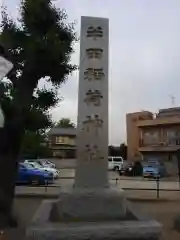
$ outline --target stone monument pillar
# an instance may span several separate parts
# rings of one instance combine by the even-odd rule
[[[58,200],[45,200],[37,211],[30,225],[26,231],[27,240],[39,240],[43,239],[60,240],[85,240],[89,239],[98,240],[126,240],[140,239],[144,240],[159,239],[161,232],[161,225],[155,221],[150,220],[137,214],[125,198],[122,190],[109,186],[107,173],[108,151],[108,44],[109,40],[108,19],[88,17],[82,17],[81,22],[81,38],[79,88],[78,128],[78,135],[77,144],[78,150],[77,163],[74,187],[61,189]]]
[[[107,165],[108,161],[108,72],[109,50],[109,20],[104,18],[85,17],[81,17],[80,53],[79,78],[78,116],[77,147],[77,165],[75,177],[75,188],[82,188],[86,187],[91,188],[100,188],[108,186]]]
[[[107,165],[108,161],[108,55],[109,33],[109,23],[108,19],[91,17],[81,17],[80,60],[79,87],[78,117],[77,150],[77,162],[74,186],[74,188],[60,190],[60,201],[57,202],[55,211],[62,217],[64,213],[68,219],[76,219],[86,221],[101,219],[125,218],[126,214],[126,200],[122,190],[113,188],[109,186],[108,181]]]

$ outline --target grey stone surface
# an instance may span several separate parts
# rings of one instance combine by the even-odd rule
[[[123,191],[115,189],[109,187],[107,170],[108,158],[108,55],[109,33],[109,19],[88,17],[82,17],[81,22],[80,70],[79,75],[79,89],[78,112],[77,146],[78,154],[74,187],[69,190],[60,191],[59,199],[55,201],[44,201],[36,213],[30,225],[27,229],[26,235],[28,240],[47,240],[97,240],[134,239],[143,240],[148,239],[150,240],[159,238],[161,231],[161,225],[155,221],[143,217],[134,212],[133,208],[126,201]],[[100,92],[101,96],[100,102],[96,104],[92,101],[87,100],[87,96],[91,92],[91,96],[93,91]],[[95,58],[88,57],[87,50],[94,54],[92,49],[96,49],[102,53],[101,57]],[[101,69],[103,74],[101,79],[97,73],[97,69]],[[87,38],[88,30],[91,34],[95,32],[95,36]]]
[[[178,231],[179,233],[180,231],[180,214],[178,214],[174,220],[174,229]]]
[[[87,17],[81,17],[81,24],[80,47],[80,57],[79,80],[78,112],[77,151],[77,165],[75,177],[75,187],[87,187],[91,188],[100,187],[107,187],[108,185],[107,167],[108,155],[108,63],[109,53],[108,55],[109,47],[109,20],[105,18]],[[90,90],[94,91],[96,90],[100,91],[102,97],[100,101],[100,105],[95,105],[90,100],[88,104],[86,100],[86,93]],[[96,31],[96,27],[101,27],[103,32],[103,37],[87,37],[87,31],[90,26]],[[104,76],[100,79],[96,80],[94,74],[90,72],[86,78],[84,74],[87,69],[103,69]],[[88,58],[87,51],[89,49],[99,49],[103,50],[101,58]],[[103,121],[102,125],[97,130],[95,118],[96,113],[99,117],[99,119]],[[93,119],[90,123],[86,122],[88,115]],[[86,145],[89,145],[89,151],[87,150]],[[93,149],[96,144],[97,149]]]
[[[98,240],[113,240],[117,239],[122,240],[130,240],[134,239],[141,240],[147,240],[158,239],[161,235],[161,225],[155,221],[138,215],[135,212],[135,218],[139,216],[139,219],[133,220],[128,220],[122,221],[118,220],[110,221],[101,221],[67,222],[63,222],[53,223],[49,221],[50,212],[54,201],[45,200],[35,215],[31,224],[28,228],[26,232],[27,239],[30,240],[36,239],[39,240],[47,240],[45,239],[54,240],[83,240],[87,239]],[[131,207],[127,204],[129,211],[132,211]]]
[[[63,190],[60,192],[59,199],[55,202],[55,207],[59,217],[59,220],[66,219],[73,219],[71,218],[82,220],[88,220],[95,219],[93,220],[102,219],[121,219],[125,218],[126,214],[126,200],[124,196],[124,191],[113,188],[95,189],[84,189],[75,189]]]

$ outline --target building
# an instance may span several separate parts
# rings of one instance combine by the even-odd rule
[[[51,149],[52,149],[53,155],[54,157],[69,158],[75,158],[76,156],[76,129],[72,128],[62,128],[54,127],[56,128],[52,128],[48,133],[49,144]]]
[[[155,160],[157,159],[166,163],[171,163],[176,162],[176,158],[175,153],[180,147],[180,108],[170,108],[166,109],[161,109],[155,116],[153,113],[146,111],[138,112],[127,114],[126,118],[127,134],[128,154],[128,158],[130,161],[143,160]]]

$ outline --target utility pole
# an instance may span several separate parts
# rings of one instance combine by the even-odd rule
[[[172,95],[170,95],[171,103],[173,107],[175,104],[175,97]]]

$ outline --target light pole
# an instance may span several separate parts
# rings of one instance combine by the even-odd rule
[[[13,67],[12,61],[11,63],[5,56],[5,51],[4,47],[0,44],[0,81],[2,81],[2,80],[9,72]],[[0,127],[1,129],[4,125],[4,115],[0,104]]]

